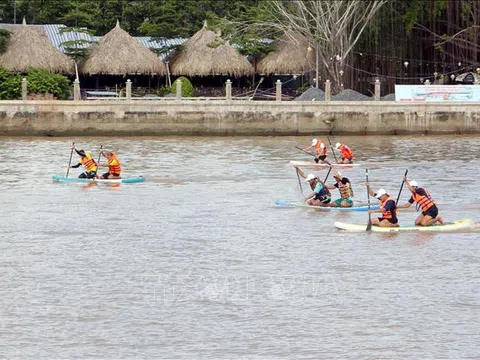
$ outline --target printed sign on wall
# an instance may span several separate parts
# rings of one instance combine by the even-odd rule
[[[395,101],[398,102],[480,102],[480,85],[395,85]]]

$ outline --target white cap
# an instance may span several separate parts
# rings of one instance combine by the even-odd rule
[[[375,195],[376,198],[379,199],[380,199],[380,197],[387,194],[386,190],[384,189],[379,189],[377,193]]]
[[[412,180],[410,181],[409,182],[410,186],[414,187],[418,187],[418,183],[416,181]]]
[[[318,138],[317,140],[316,138],[312,140],[312,146],[315,146],[318,142]]]
[[[313,174],[308,174],[308,175],[305,179],[306,182],[308,182],[316,178],[317,177]]]
[[[335,146],[336,150],[337,149],[341,146],[341,143],[336,143]]]

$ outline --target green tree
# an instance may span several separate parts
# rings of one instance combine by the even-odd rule
[[[87,55],[88,47],[97,42],[81,39],[77,40],[72,40],[66,41],[61,43],[65,50],[65,54],[71,57],[77,61],[84,59]],[[60,30],[60,33],[71,32],[82,33],[90,35],[94,35],[87,29],[83,28],[65,27]]]

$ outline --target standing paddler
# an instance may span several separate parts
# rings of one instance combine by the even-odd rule
[[[429,192],[426,188],[419,187],[417,182],[413,180],[408,181],[407,177],[404,177],[404,181],[407,186],[411,192],[411,196],[407,203],[397,206],[399,208],[407,208],[411,206],[415,201],[418,207],[422,208],[422,212],[415,221],[415,225],[426,226],[434,225],[438,222],[440,224],[444,224],[443,217],[439,216],[439,211],[434,200],[432,198]]]
[[[78,164],[69,167],[72,168],[77,168],[81,166],[82,165],[84,166],[86,170],[77,177],[80,178],[92,179],[96,177],[98,167],[96,162],[90,152],[85,152],[82,148],[81,150],[77,150],[74,145],[72,147],[80,157]]]
[[[317,206],[327,206],[331,201],[331,194],[328,188],[322,180],[313,174],[304,175],[306,174],[297,166],[294,166],[298,174],[307,182],[308,182],[312,190],[312,193],[305,197],[305,202],[310,205]]]

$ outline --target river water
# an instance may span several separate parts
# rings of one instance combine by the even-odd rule
[[[21,359],[465,359],[480,358],[479,232],[444,234],[346,234],[334,229],[334,221],[367,223],[366,213],[323,213],[311,209],[275,207],[274,200],[299,200],[301,196],[297,177],[288,161],[309,159],[293,147],[309,145],[311,137],[212,137],[113,138],[0,138],[2,161],[0,171],[1,187],[0,295],[3,303],[0,309],[0,358]],[[469,218],[480,223],[479,167],[480,137],[346,137],[333,139],[350,144],[362,164],[368,164],[373,188],[384,187],[396,197],[404,172],[408,167],[410,177],[428,187],[446,220]],[[51,182],[52,174],[64,175],[73,139],[79,147],[98,154],[100,144],[119,153],[125,176],[144,175],[148,182],[117,186]],[[352,181],[357,200],[366,201],[364,166],[342,171]],[[412,223],[417,213],[410,211],[400,213],[401,224]],[[77,177],[81,169],[71,169],[70,174]],[[405,188],[401,202],[409,199]]]

